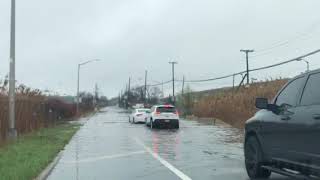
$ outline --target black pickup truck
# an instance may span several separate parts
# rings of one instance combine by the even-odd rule
[[[245,155],[245,163],[248,175],[251,179],[262,178],[268,178],[273,172],[294,178],[311,179],[319,179],[320,175],[320,70],[316,70],[299,75],[288,82],[279,92],[270,104],[266,98],[256,98],[256,107],[261,110],[257,112],[254,116],[246,122],[245,131],[244,151]]]

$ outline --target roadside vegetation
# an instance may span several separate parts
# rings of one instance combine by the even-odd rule
[[[37,131],[32,132],[19,137],[17,141],[11,142],[7,142],[4,146],[0,147],[0,179],[13,180],[30,180],[36,178],[41,171],[45,168],[64,147],[68,143],[70,139],[79,128],[80,124],[61,123],[52,128],[42,128]]]
[[[18,84],[16,90],[15,115],[16,129],[19,136],[27,133],[32,132],[44,127],[49,128],[54,127],[56,123],[71,120],[79,116],[87,114],[94,111],[95,107],[102,107],[107,105],[107,98],[103,96],[99,97],[97,93],[93,95],[93,94],[85,92],[80,93],[81,102],[79,105],[79,114],[76,113],[76,108],[75,97],[71,96],[60,96],[56,94],[53,95],[45,91],[28,87],[22,84]],[[9,126],[8,120],[9,118],[9,112],[8,108],[9,104],[8,99],[8,79],[7,76],[4,80],[0,81],[0,144],[5,143]]]
[[[278,79],[276,80],[270,80],[263,82],[254,83],[247,87],[242,87],[238,90],[230,88],[225,88],[217,90],[213,90],[210,92],[192,92],[190,88],[187,88],[187,92],[185,92],[183,96],[179,95],[178,101],[178,105],[183,111],[185,115],[193,115],[197,117],[213,117],[221,120],[229,124],[239,128],[243,128],[245,121],[255,114],[254,113],[258,110],[255,107],[255,101],[256,97],[266,97],[271,101],[280,89],[287,81],[286,79]]]
[[[56,94],[52,95],[37,89],[30,88],[20,83],[16,88],[15,115],[15,126],[18,136],[16,140],[12,141],[8,141],[8,131],[9,125],[8,121],[9,115],[8,108],[9,104],[8,99],[8,81],[7,77],[4,81],[0,81],[0,179],[13,180],[33,179],[52,161],[57,154],[69,141],[73,134],[79,129],[79,125],[73,124],[69,124],[68,121],[77,119],[79,116],[91,114],[96,108],[107,106],[107,98],[103,96],[99,97],[97,93],[94,95],[90,93],[80,92],[81,103],[79,105],[79,114],[76,113],[76,108],[75,97],[71,96],[60,96]]]

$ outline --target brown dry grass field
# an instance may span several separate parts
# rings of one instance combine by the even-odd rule
[[[246,120],[253,116],[257,110],[255,107],[255,101],[256,97],[265,97],[272,100],[277,93],[281,88],[287,81],[286,79],[279,79],[263,82],[255,83],[250,85],[250,87],[241,87],[238,91],[230,89],[225,90],[219,92],[212,95],[207,95],[199,98],[194,105],[192,110],[194,115],[198,117],[213,117],[224,121],[227,123],[239,128],[243,128]]]

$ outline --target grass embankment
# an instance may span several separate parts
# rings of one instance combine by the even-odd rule
[[[0,179],[9,180],[29,180],[34,178],[38,176],[41,172],[55,157],[64,147],[69,141],[76,131],[79,129],[80,125],[76,124],[63,123],[51,128],[44,128],[34,132],[24,135],[20,137],[14,142],[10,142],[0,147]]]
[[[243,128],[246,120],[253,116],[257,110],[255,107],[255,101],[256,97],[265,97],[269,99],[269,100],[273,99],[276,94],[287,81],[288,80],[275,80],[271,81],[263,82],[251,84],[250,87],[245,88],[241,88],[237,91],[234,91],[231,89],[226,90],[215,93],[208,96],[200,97],[197,102],[193,107],[192,112],[195,115],[199,117],[214,117],[222,120],[229,124],[239,128]]]

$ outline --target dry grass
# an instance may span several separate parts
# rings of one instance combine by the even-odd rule
[[[47,127],[50,125],[52,125],[54,116],[48,113],[49,107],[47,102],[45,96],[42,95],[40,90],[30,88],[22,84],[17,86],[16,90],[15,113],[16,127],[19,135],[37,130],[42,127]],[[0,143],[3,143],[7,136],[7,132],[9,124],[8,125],[9,112],[8,114],[9,109],[8,92],[8,79],[0,82]]]
[[[237,91],[233,91],[232,89],[223,91],[217,94],[200,98],[193,108],[193,114],[199,117],[214,117],[222,120],[236,127],[243,128],[245,121],[255,114],[254,113],[258,110],[254,107],[256,97],[265,97],[272,100],[276,94],[287,81],[288,80],[278,79],[280,80],[275,80],[257,83],[252,84],[247,88],[241,88]]]

